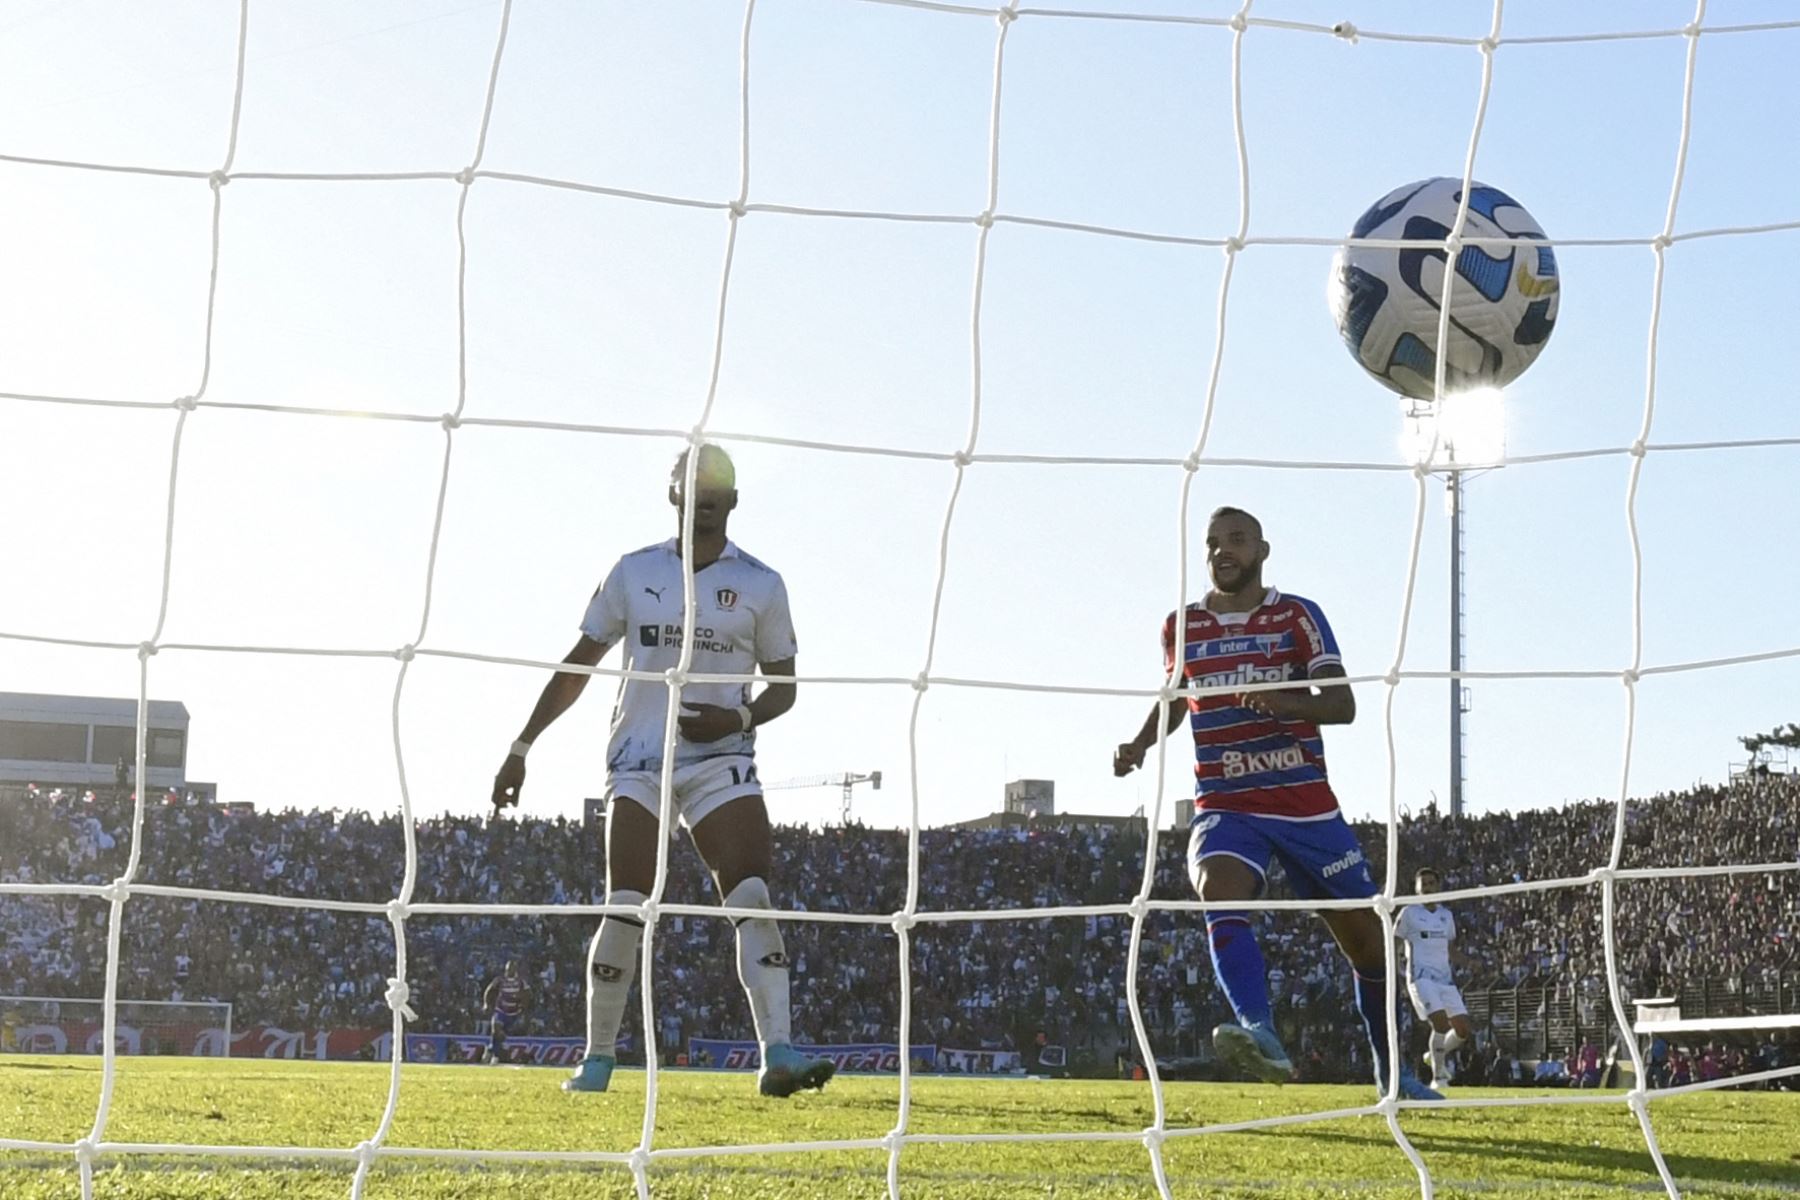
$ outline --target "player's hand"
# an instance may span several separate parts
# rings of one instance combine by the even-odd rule
[[[1234,701],[1241,707],[1278,721],[1289,721],[1303,719],[1305,699],[1310,693],[1294,690],[1275,690],[1250,693],[1238,693]]]
[[[682,737],[694,743],[710,743],[743,731],[742,721],[736,709],[706,704],[683,702],[682,707],[685,711],[678,716],[678,728]]]
[[[509,755],[495,778],[491,800],[496,812],[517,805],[526,775],[526,766],[524,758],[518,755]]]
[[[1142,766],[1147,754],[1147,748],[1134,741],[1118,744],[1113,757],[1113,772],[1116,777],[1122,777]]]

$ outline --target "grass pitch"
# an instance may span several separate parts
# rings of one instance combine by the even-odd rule
[[[374,1133],[390,1076],[386,1065],[247,1060],[120,1059],[106,1142],[352,1147]],[[1525,1190],[1573,1200],[1662,1192],[1633,1116],[1622,1103],[1402,1113],[1402,1125],[1426,1161],[1441,1197],[1486,1197]],[[623,1071],[605,1095],[566,1095],[550,1069],[407,1066],[389,1146],[521,1150],[632,1150],[642,1129],[646,1077]],[[1249,1132],[1170,1139],[1163,1152],[1175,1196],[1301,1200],[1321,1197],[1394,1198],[1419,1195],[1417,1178],[1380,1119],[1366,1116]],[[761,1099],[749,1074],[666,1072],[660,1076],[655,1138],[657,1148],[880,1138],[896,1122],[898,1083],[886,1078],[843,1078],[786,1102]],[[1722,1200],[1800,1196],[1800,1093],[1716,1092],[1655,1102],[1651,1110],[1660,1143],[1687,1196]],[[1145,1148],[1130,1141],[905,1146],[899,1167],[903,1196],[955,1200],[1144,1198],[1156,1195]],[[913,1084],[910,1130],[930,1133],[1139,1132],[1153,1120],[1147,1084],[925,1078]],[[353,1164],[131,1154],[100,1157],[93,1194],[106,1200],[308,1200],[349,1195]],[[886,1197],[887,1154],[879,1150],[703,1156],[653,1162],[651,1194],[672,1199]],[[468,1164],[384,1157],[369,1174],[368,1200],[635,1197],[631,1174],[621,1165]],[[89,1133],[102,1083],[99,1060],[74,1057],[0,1057],[0,1138],[70,1142]],[[1165,1088],[1171,1129],[1368,1104],[1373,1089],[1353,1087],[1173,1084]],[[10,1200],[64,1200],[81,1195],[73,1152],[0,1152],[0,1196]],[[1457,1095],[1525,1096],[1533,1093],[1458,1091]]]

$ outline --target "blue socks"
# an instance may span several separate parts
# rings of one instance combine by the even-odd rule
[[[1390,1056],[1387,1025],[1388,993],[1385,975],[1370,978],[1354,971],[1356,1005],[1365,1025],[1373,1056],[1376,1086],[1384,1091],[1387,1086]]]
[[[1247,915],[1240,912],[1216,911],[1205,914],[1211,954],[1217,980],[1231,1005],[1239,1024],[1271,1027],[1271,1014],[1265,963]]]

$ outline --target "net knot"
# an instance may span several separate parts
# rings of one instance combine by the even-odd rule
[[[1201,464],[1201,457],[1198,450],[1189,454],[1183,461],[1182,465],[1185,472],[1191,475],[1197,472]]]
[[[1635,668],[1627,668],[1621,672],[1621,681],[1628,688],[1635,687],[1640,680],[1641,676],[1639,670]]]
[[[1380,915],[1391,915],[1397,906],[1394,896],[1382,892],[1371,898],[1375,909]]]
[[[973,461],[973,454],[964,448],[955,452],[952,456],[952,462],[959,469],[966,469]]]
[[[113,881],[104,887],[99,894],[102,899],[111,904],[123,903],[129,896],[130,892],[128,883],[122,878]]]
[[[1390,1120],[1396,1118],[1399,1108],[1398,1096],[1385,1091],[1378,1102],[1374,1107],[1378,1114]]]
[[[1139,895],[1134,897],[1127,907],[1128,912],[1134,921],[1142,921],[1149,911],[1149,904],[1146,897]]]
[[[659,906],[655,900],[647,898],[638,906],[638,910],[642,915],[643,920],[646,925],[655,924],[658,918]]]
[[[883,1135],[880,1140],[882,1149],[891,1155],[899,1152],[902,1144],[902,1134],[896,1128]]]
[[[1683,35],[1689,38],[1696,38],[1702,33],[1702,27],[1697,21],[1688,23],[1682,30]]]
[[[172,403],[175,409],[185,412],[190,412],[196,409],[198,402],[198,395],[185,395],[175,399]]]
[[[1225,239],[1222,247],[1228,256],[1237,254],[1245,248],[1245,240],[1241,237],[1234,235]]]
[[[1628,449],[1628,453],[1635,458],[1643,458],[1647,452],[1647,444],[1641,438],[1634,441]]]
[[[378,1151],[376,1146],[372,1141],[364,1140],[356,1145],[353,1150],[353,1154],[361,1168],[367,1168],[373,1165],[377,1157]]]
[[[678,689],[685,687],[689,680],[687,672],[678,667],[671,667],[664,672],[665,681],[670,686]]]
[[[1384,684],[1389,687],[1397,687],[1400,682],[1400,671],[1396,668],[1388,671],[1383,677]]]
[[[1015,4],[1009,3],[998,10],[996,16],[999,25],[1004,28],[1017,19],[1018,15]]]
[[[924,672],[920,672],[913,680],[911,685],[915,692],[922,693],[929,689],[929,680],[928,675]]]
[[[461,186],[466,188],[472,185],[475,177],[475,170],[473,166],[468,166],[459,171],[455,177],[455,181]]]
[[[140,661],[144,661],[158,653],[159,647],[152,641],[144,641],[139,644],[137,654]]]
[[[896,913],[890,922],[891,926],[897,934],[903,934],[910,930],[916,923],[916,917],[911,913],[902,911]]]
[[[641,1177],[646,1173],[650,1160],[649,1151],[640,1146],[631,1151],[627,1159],[627,1164],[633,1175]]]
[[[742,198],[732,200],[728,205],[728,211],[733,219],[739,219],[746,215],[747,211],[747,204]]]
[[[1659,252],[1666,251],[1673,243],[1673,238],[1669,235],[1665,233],[1656,235],[1651,241],[1652,247]]]
[[[74,1153],[79,1163],[90,1167],[97,1155],[97,1145],[91,1137],[83,1137],[74,1142]]]
[[[208,177],[208,182],[211,189],[216,192],[228,183],[230,178],[224,170],[213,170]]]
[[[1244,13],[1239,11],[1232,16],[1227,23],[1229,28],[1235,33],[1241,34],[1248,28],[1248,21]]]
[[[1480,49],[1484,55],[1492,55],[1501,43],[1498,38],[1490,34],[1482,38],[1478,44]]]
[[[1164,1130],[1154,1127],[1149,1127],[1143,1132],[1142,1143],[1148,1151],[1154,1154],[1158,1152],[1165,1141],[1167,1136]]]
[[[1454,258],[1458,256],[1463,246],[1463,236],[1459,233],[1453,232],[1445,238],[1445,248],[1449,257]]]
[[[1634,1089],[1627,1095],[1627,1105],[1633,1112],[1641,1118],[1647,1116],[1649,1097],[1646,1091]]]
[[[1359,31],[1353,22],[1346,20],[1336,23],[1331,30],[1334,36],[1354,44],[1359,40]]]
[[[1590,878],[1595,882],[1603,885],[1610,882],[1614,882],[1617,878],[1617,872],[1613,867],[1607,865],[1596,868],[1591,874]]]
[[[1413,464],[1412,473],[1415,479],[1422,479],[1431,473],[1428,463],[1423,462]]]
[[[387,918],[391,923],[398,924],[402,923],[410,917],[410,906],[400,899],[395,899],[388,902],[385,909]]]
[[[389,978],[384,998],[391,1010],[395,1011],[409,1021],[417,1021],[417,1015],[409,1008],[410,990],[409,985],[403,980],[396,978]]]
[[[443,414],[440,419],[440,425],[447,431],[452,431],[458,429],[462,422],[460,416],[453,412]]]
[[[994,215],[992,211],[988,210],[981,213],[975,217],[974,222],[979,227],[983,229],[990,229],[994,223]]]
[[[394,653],[394,657],[399,661],[403,663],[409,663],[414,659],[416,652],[416,648],[413,644],[409,643],[397,649]]]

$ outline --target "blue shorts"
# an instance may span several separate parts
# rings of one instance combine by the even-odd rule
[[[1310,821],[1286,820],[1234,812],[1197,811],[1191,826],[1189,854],[1190,874],[1198,888],[1200,863],[1207,857],[1224,854],[1249,864],[1265,881],[1272,856],[1280,860],[1294,894],[1301,899],[1345,898],[1361,899],[1376,895],[1377,889],[1356,836],[1340,813]]]
[[[516,1013],[510,1014],[496,1011],[491,1014],[490,1021],[491,1028],[504,1032],[511,1032],[513,1027],[522,1017],[523,1013]]]

